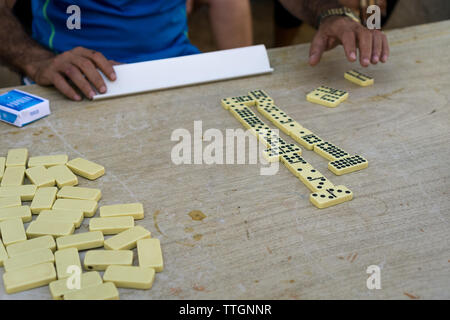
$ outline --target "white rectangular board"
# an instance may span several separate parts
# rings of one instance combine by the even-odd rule
[[[263,74],[272,72],[266,49],[264,45],[257,45],[248,47],[211,52],[179,57],[114,66],[117,77],[116,81],[110,81],[102,74],[107,86],[107,93],[103,94],[98,93],[94,96],[94,100],[171,88],[237,78],[242,77]]]

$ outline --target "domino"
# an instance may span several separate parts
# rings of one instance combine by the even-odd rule
[[[314,152],[326,159],[330,161],[332,161],[340,159],[349,156],[349,154],[345,151],[336,146],[329,142],[325,141],[319,143],[314,145]]]
[[[329,188],[333,188],[334,186],[327,178],[316,169],[310,165],[298,170],[298,177],[303,183],[310,191],[315,192]]]
[[[257,104],[264,104],[262,103],[269,104],[273,104],[274,102],[274,100],[263,90],[253,90],[248,93],[249,95],[250,96],[254,98],[257,102]]]
[[[137,241],[141,239],[151,238],[151,232],[140,226],[136,226],[131,228],[116,235],[104,241],[104,245],[105,249],[112,250],[129,250],[135,248],[137,245]]]
[[[248,107],[245,107],[241,109],[235,108],[230,108],[230,113],[242,124],[246,127],[248,128],[244,120],[246,118],[257,118],[256,114]]]
[[[12,219],[19,218],[25,223],[25,222],[29,222],[32,220],[31,211],[29,206],[21,206],[17,207],[7,208],[0,209],[0,221],[3,221],[8,219]]]
[[[136,220],[144,219],[144,209],[142,203],[130,203],[128,204],[123,204],[109,205],[100,207],[99,211],[100,213],[100,217],[104,218],[108,217],[131,216]]]
[[[364,158],[358,155],[354,155],[336,160],[328,163],[328,169],[335,174],[339,176],[344,174],[353,172],[364,169],[368,167],[368,161]]]
[[[101,198],[102,194],[100,189],[88,188],[77,187],[69,186],[65,186],[58,192],[57,197],[60,198],[71,199],[86,200],[90,200],[98,202]]]
[[[89,231],[101,231],[105,235],[110,235],[117,234],[131,228],[135,225],[133,216],[117,216],[119,217],[96,218],[91,218],[89,222]]]
[[[12,186],[0,187],[0,198],[3,197],[20,196],[21,200],[24,201],[31,201],[34,197],[37,187],[34,185],[23,185],[19,186]]]
[[[5,168],[6,160],[6,158],[4,157],[0,157],[0,181],[2,180]]]
[[[283,154],[290,154],[292,153],[301,154],[301,148],[294,144],[285,144],[287,145],[280,146],[280,149]]]
[[[51,187],[55,185],[55,180],[45,167],[41,166],[36,166],[38,167],[33,167],[26,170],[25,172],[29,180],[39,188],[40,187]]]
[[[151,289],[154,281],[155,275],[155,270],[151,268],[145,268],[134,266],[124,266],[112,265],[107,267],[103,278],[105,282],[113,283],[118,287],[123,288],[144,289]]]
[[[27,165],[28,155],[28,150],[24,148],[21,148],[17,149],[10,149],[8,152],[6,160],[6,167],[16,167],[14,166],[24,167]]]
[[[339,204],[348,201],[352,200],[353,194],[348,188],[342,185],[339,185],[334,187],[310,194],[310,200],[312,204],[318,208],[325,208]]]
[[[44,263],[4,273],[3,280],[6,292],[10,294],[31,289],[47,285],[52,281],[56,280],[56,272],[53,263]]]
[[[45,187],[41,188],[38,188],[30,206],[31,212],[34,214],[38,214],[42,211],[51,209],[56,199],[56,195],[58,190],[56,187]]]
[[[53,221],[70,223],[74,223],[75,228],[79,228],[84,218],[84,213],[80,210],[63,210],[54,209],[50,210],[45,210],[41,211],[39,215],[35,221],[40,221],[49,223]]]
[[[90,180],[94,180],[104,175],[105,173],[105,168],[100,165],[85,159],[77,158],[67,162],[66,166],[76,174]]]
[[[312,133],[302,136],[293,136],[293,139],[297,142],[302,146],[308,150],[313,150],[315,145],[319,144],[320,143],[324,141],[319,137]]]
[[[24,180],[25,174],[25,167],[19,166],[13,166],[9,167],[6,167],[3,177],[0,184],[1,187],[12,186],[18,186],[22,185]]]
[[[300,154],[296,153],[291,153],[293,154],[285,154],[281,156],[281,161],[291,173],[297,177],[301,176],[300,175],[300,172],[308,168],[309,168],[310,164],[305,160],[302,158]]]
[[[242,96],[225,98],[221,100],[222,107],[228,110],[230,106],[234,105],[238,105],[242,104],[246,106],[252,106],[256,105],[256,99],[253,97],[249,95],[246,95]]]
[[[84,266],[86,270],[91,270],[102,271],[106,270],[108,266],[113,265],[131,266],[133,261],[133,251],[129,250],[91,250],[86,253],[84,260]]]
[[[60,154],[62,155],[39,156],[35,157],[30,157],[28,161],[28,166],[29,168],[39,166],[43,166],[47,168],[54,166],[63,165],[65,165],[68,161],[68,156],[64,154]]]
[[[96,201],[90,200],[67,199],[57,199],[53,205],[53,209],[62,210],[71,210],[71,211],[75,210],[79,211],[80,210],[84,213],[84,217],[92,217],[95,213],[97,209],[98,205]]]
[[[348,98],[348,94],[346,91],[334,89],[326,86],[322,86],[308,93],[306,97],[307,101],[329,107],[335,107]]]
[[[367,86],[372,85],[374,84],[374,80],[373,78],[359,72],[355,70],[351,70],[346,72],[345,71],[344,78],[356,84],[364,87]]]
[[[69,235],[73,233],[75,229],[74,223],[55,221],[51,222],[45,221],[33,221],[27,226],[26,233],[29,238],[34,238],[49,235],[56,238],[57,237],[65,236]]]
[[[277,147],[273,147],[262,151],[263,156],[267,162],[271,163],[279,161],[281,156],[281,155],[285,154],[281,151],[281,149]]]
[[[9,257],[14,257],[20,255],[26,254],[37,250],[44,249],[49,249],[53,252],[56,248],[56,244],[53,237],[48,235],[47,235],[32,239],[12,244],[7,247],[7,250]]]
[[[115,285],[111,282],[107,282],[95,286],[91,286],[69,292],[64,295],[64,300],[119,300],[119,293]]]
[[[66,186],[73,186],[78,185],[78,179],[69,168],[65,165],[58,165],[47,168],[48,172],[55,180],[58,187],[58,188],[62,188]]]
[[[55,259],[55,263],[57,275],[57,279],[64,279],[72,275],[72,273],[67,272],[70,266],[74,266],[78,267],[81,272],[81,264],[80,259],[77,248],[68,248],[61,250],[57,250],[54,255]]]
[[[87,232],[69,235],[57,238],[56,242],[58,250],[69,248],[77,248],[79,251],[101,247],[102,247],[104,243],[104,239],[103,234],[99,231],[94,231],[92,232]]]
[[[68,279],[62,279],[54,281],[49,284],[49,289],[53,299],[56,300],[63,300],[64,296],[69,293],[79,290],[79,289],[69,287],[67,283]],[[97,286],[103,283],[103,281],[99,273],[95,271],[84,273],[80,274],[80,289],[87,288],[88,287]]]
[[[21,198],[20,196],[16,195],[8,197],[0,198],[0,209],[3,208],[5,208],[18,207],[22,205]]]
[[[4,261],[8,259],[9,257],[7,251],[6,251],[2,241],[0,238],[0,267],[3,266]]]
[[[10,258],[4,261],[4,266],[6,273],[11,271],[28,267],[48,262],[53,263],[55,260],[53,253],[50,249],[46,248],[42,248],[34,251],[28,252],[25,254],[18,255]]]
[[[27,240],[27,238],[24,227],[22,219],[18,218],[8,219],[0,222],[0,230],[2,237],[3,244],[6,246],[23,241]]]
[[[148,239],[142,239],[137,241],[137,250],[138,254],[139,266],[153,268],[157,272],[163,271],[163,259],[162,252],[159,239],[153,238]]]

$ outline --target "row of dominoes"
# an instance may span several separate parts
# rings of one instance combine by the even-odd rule
[[[273,100],[262,90],[249,92],[249,95],[222,99],[222,106],[226,109],[246,128],[262,143],[268,147],[262,154],[268,162],[281,161],[288,169],[293,174],[311,191],[310,200],[317,208],[324,208],[351,200],[353,196],[352,192],[344,186],[335,186],[322,174],[304,159],[301,156],[301,148],[295,144],[290,144],[285,141],[265,124],[251,109],[250,106],[255,106],[284,132],[289,133],[287,124],[294,124],[293,119],[289,118],[285,113],[273,105]],[[301,126],[297,124],[296,128],[301,131]]]
[[[340,90],[325,86],[320,86],[320,87],[310,92],[306,96],[306,100],[310,102],[333,108],[338,106],[339,104],[347,99],[349,95],[347,91]],[[364,87],[370,85],[374,84],[374,79],[355,70],[351,70],[344,73],[344,78],[354,83]]]

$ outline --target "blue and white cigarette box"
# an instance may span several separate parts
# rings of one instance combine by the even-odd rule
[[[26,125],[50,114],[49,101],[40,97],[15,89],[0,95],[0,120],[11,124],[18,127],[22,127]]]

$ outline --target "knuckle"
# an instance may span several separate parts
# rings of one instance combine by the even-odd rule
[[[76,71],[77,71],[75,67],[73,65],[70,65],[66,66],[66,67],[64,72],[67,76],[72,77],[76,75]]]

